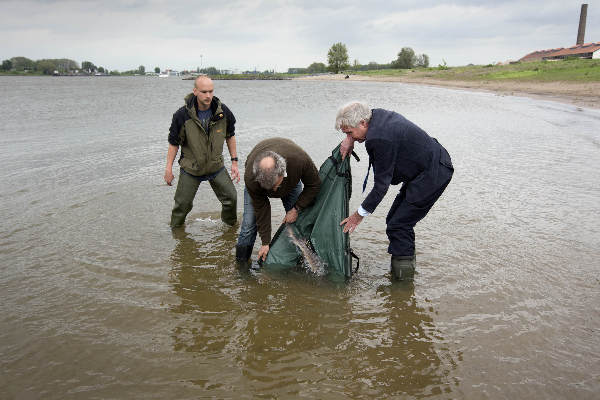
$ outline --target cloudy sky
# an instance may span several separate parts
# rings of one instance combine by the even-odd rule
[[[534,50],[573,46],[576,41],[581,2],[565,0],[499,0],[489,1],[467,0],[443,1],[417,0],[232,0],[228,1],[156,0],[0,0],[0,60],[22,55],[35,60],[43,58],[70,58],[80,63],[87,60],[109,69],[128,70],[144,65],[148,71],[157,66],[179,70],[213,66],[221,69],[286,71],[290,67],[305,67],[314,62],[327,62],[327,50],[336,42],[345,43],[351,61],[387,63],[394,59],[403,46],[412,47],[417,54],[426,53],[430,58],[430,65],[435,66],[445,61],[449,65],[483,64],[517,59]],[[585,42],[600,42],[600,0],[590,0],[588,8]]]

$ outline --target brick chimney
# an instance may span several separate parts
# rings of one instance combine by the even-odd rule
[[[588,4],[582,4],[581,7],[579,26],[578,31],[577,40],[576,44],[579,45],[584,44],[585,30],[586,26],[587,12]]]

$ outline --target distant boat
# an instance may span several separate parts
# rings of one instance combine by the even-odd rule
[[[173,70],[169,69],[165,71],[160,73],[159,76],[159,77],[164,78],[174,76],[178,76],[181,74],[177,71],[175,71]]]

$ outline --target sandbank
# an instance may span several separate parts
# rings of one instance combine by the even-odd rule
[[[297,80],[326,80],[365,81],[398,82],[413,84],[447,87],[470,90],[494,92],[503,95],[511,95],[538,98],[570,104],[582,107],[600,109],[600,82],[576,82],[562,81],[544,82],[504,80],[500,81],[473,81],[436,79],[424,77],[398,76],[377,76],[355,75],[349,74],[347,79],[345,74],[323,74],[293,78]]]

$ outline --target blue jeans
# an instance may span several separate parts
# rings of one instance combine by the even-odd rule
[[[237,242],[237,246],[246,246],[253,248],[256,239],[257,233],[256,219],[254,209],[251,200],[251,198],[246,188],[244,188],[244,207],[241,227]],[[300,181],[297,186],[288,194],[281,198],[285,211],[289,211],[295,204],[302,191],[303,187],[302,183]]]

